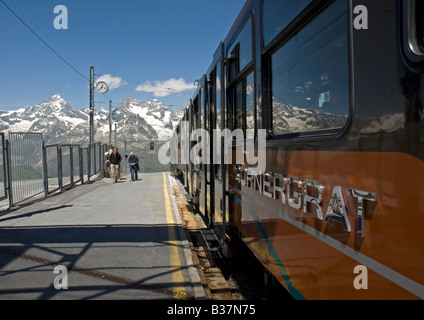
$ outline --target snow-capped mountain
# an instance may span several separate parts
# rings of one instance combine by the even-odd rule
[[[119,123],[127,119],[131,119],[135,116],[138,118],[143,119],[156,131],[158,140],[168,140],[172,133],[174,126],[178,123],[179,119],[175,112],[170,108],[165,106],[159,101],[155,99],[150,102],[146,102],[138,101],[131,96],[129,96],[119,103],[113,113],[113,119]]]
[[[287,105],[282,103],[275,99],[273,101],[273,129],[275,134],[286,134],[302,132],[309,132],[319,130],[337,128],[341,128],[346,124],[347,116],[337,115],[327,111],[323,107],[323,111],[313,108],[299,108],[292,105]]]
[[[89,110],[73,109],[68,102],[58,95],[54,95],[40,104],[33,106],[27,106],[15,111],[0,111],[0,132],[42,132],[44,141],[48,144],[63,143],[87,144],[89,140]],[[167,140],[172,133],[174,127],[179,121],[179,113],[167,107],[157,100],[150,102],[137,101],[130,95],[119,103],[113,111],[112,115],[113,131],[116,123],[116,135],[118,141],[131,140]],[[107,143],[109,139],[109,111],[102,108],[96,108],[94,117],[95,135],[95,141]]]

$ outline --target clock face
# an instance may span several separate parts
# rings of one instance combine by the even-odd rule
[[[96,84],[96,88],[98,92],[103,94],[107,92],[109,88],[108,89],[108,85],[105,82],[101,81]]]

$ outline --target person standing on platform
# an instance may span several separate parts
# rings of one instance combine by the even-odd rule
[[[139,162],[139,158],[133,153],[131,152],[128,160],[129,166],[130,164],[131,182],[138,180]]]
[[[109,178],[111,177],[110,160],[109,161],[110,157],[110,156],[113,152],[113,151],[111,148],[109,151],[105,153],[106,164],[106,168],[107,168],[105,173],[105,177]]]
[[[109,159],[110,163],[111,177],[113,181],[113,183],[116,183],[120,175],[120,164],[122,160],[122,156],[119,154],[118,149],[119,148],[114,148],[113,151],[113,153],[111,154]]]

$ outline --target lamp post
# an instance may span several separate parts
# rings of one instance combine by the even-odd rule
[[[112,144],[112,102],[110,99],[109,108],[109,146],[113,145]]]
[[[117,125],[115,122],[115,133],[114,131],[115,138],[114,136],[115,143],[114,145],[116,148],[117,144]]]
[[[107,83],[103,81],[98,81],[96,84],[94,81],[94,68],[95,67],[91,66],[90,71],[90,92],[89,123],[89,142],[90,144],[94,143],[94,111],[95,113],[94,106],[95,105],[94,98],[94,90],[96,87],[96,89],[99,93],[104,94],[109,91],[109,87]],[[110,100],[110,104],[111,106],[111,102]]]
[[[90,71],[90,102],[89,121],[90,121],[89,126],[90,133],[89,138],[89,142],[90,146],[94,141],[94,68],[95,67],[91,66]]]

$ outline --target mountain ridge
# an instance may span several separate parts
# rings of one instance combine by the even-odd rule
[[[66,143],[79,144],[89,144],[89,109],[75,109],[63,98],[59,94],[55,94],[41,103],[33,106],[27,106],[11,111],[0,111],[0,131],[5,133],[12,132],[25,132],[42,133],[46,144]],[[175,111],[156,99],[149,102],[139,101],[130,95],[117,104],[112,113],[112,130],[116,129],[117,141],[132,140],[168,140],[182,115],[183,108]],[[109,142],[109,112],[100,107],[94,110],[95,141]]]

